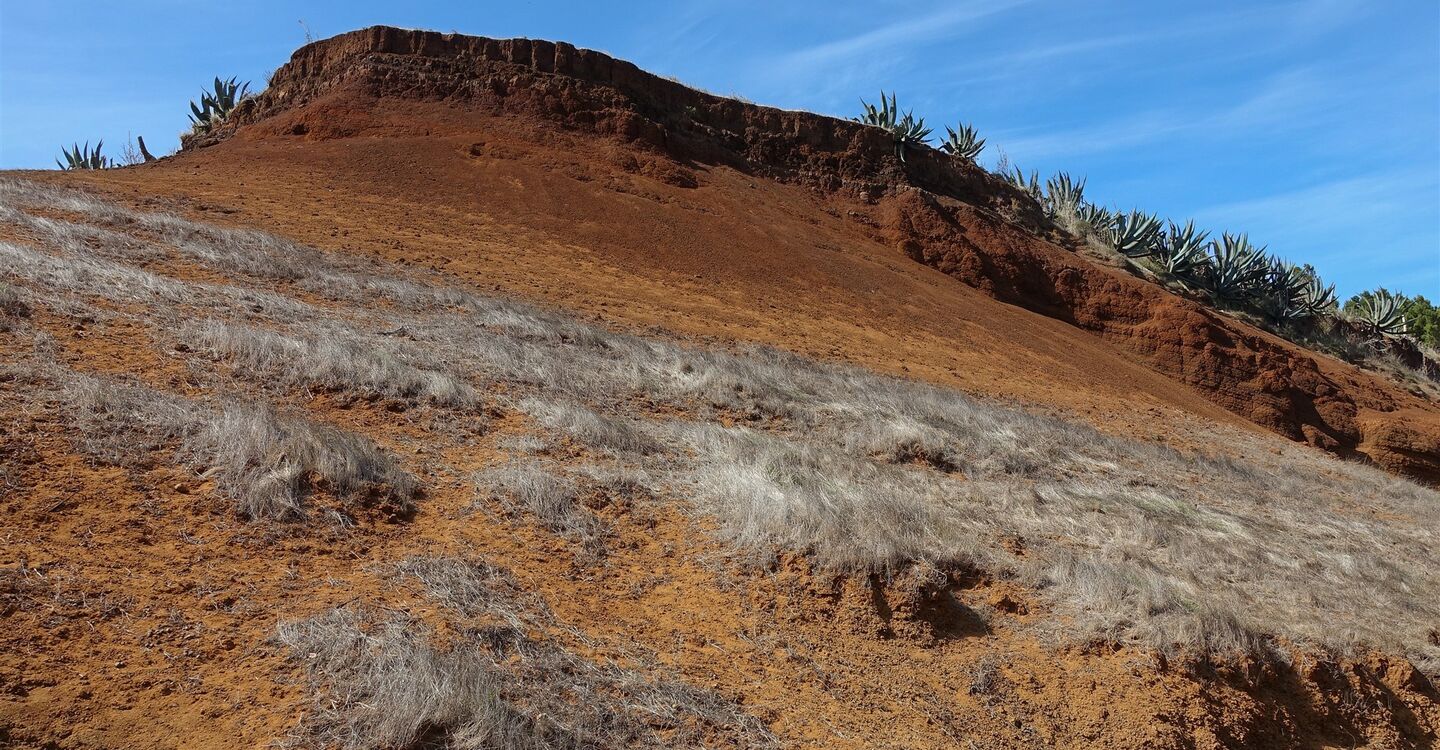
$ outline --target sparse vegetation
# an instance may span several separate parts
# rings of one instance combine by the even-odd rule
[[[952,156],[973,162],[978,155],[982,152],[985,144],[985,139],[980,138],[975,128],[969,124],[961,123],[956,130],[946,126],[947,136],[939,148]]]
[[[236,502],[238,512],[250,519],[291,519],[305,516],[305,499],[317,485],[344,499],[361,498],[369,502],[389,502],[396,514],[410,511],[418,488],[414,479],[368,440],[334,428],[299,419],[282,417],[264,405],[229,404],[216,411],[194,402],[137,385],[111,382],[56,368],[51,376],[63,393],[88,454],[108,463],[133,464],[166,447],[173,448],[178,456],[214,480],[221,491]]]
[[[896,96],[892,91],[888,103],[882,90],[878,107],[861,100],[865,113],[855,121],[884,129],[889,132],[894,142],[896,155],[903,163],[907,150],[925,147],[932,130],[925,126],[923,118],[916,119],[911,111],[901,114],[896,103]]]
[[[1200,279],[1201,285],[1218,301],[1223,303],[1240,304],[1254,295],[1260,282],[1268,270],[1265,248],[1255,248],[1244,234],[1234,235],[1227,232],[1222,235],[1219,241],[1212,243],[1210,261]]]
[[[1376,336],[1396,336],[1407,332],[1407,323],[1403,310],[1402,299],[1382,289],[1367,296],[1362,296],[1348,311],[1352,318],[1364,326],[1367,332]]]
[[[94,170],[105,169],[113,165],[112,161],[102,154],[103,139],[91,150],[88,141],[82,146],[77,143],[68,149],[62,148],[62,155],[64,162],[57,160],[57,166],[63,170]]]
[[[1156,256],[1162,271],[1169,277],[1187,285],[1192,285],[1197,283],[1208,262],[1206,252],[1208,232],[1196,230],[1193,221],[1189,221],[1182,227],[1173,222],[1168,222],[1168,232],[1159,236]]]
[[[558,467],[535,461],[515,459],[504,464],[489,468],[477,474],[475,478],[476,484],[482,496],[498,500],[510,512],[527,511],[555,533],[592,544],[602,535],[603,528],[598,519],[580,503],[580,489],[576,482],[564,475]]]
[[[1045,200],[1043,206],[1048,216],[1053,219],[1064,217],[1068,218],[1077,216],[1079,207],[1084,203],[1083,195],[1085,180],[1073,181],[1069,174],[1061,172],[1049,179],[1047,183]]]
[[[350,327],[334,325],[294,337],[243,325],[211,320],[186,322],[178,337],[185,345],[234,362],[249,377],[283,385],[304,385],[374,397],[420,400],[440,405],[465,408],[474,407],[480,399],[472,387],[459,378],[441,370],[442,365],[427,361],[420,353],[401,349],[373,335],[367,337]]]
[[[17,289],[6,283],[0,281],[0,317],[15,319],[29,317],[31,310],[22,297]]]
[[[1078,237],[1097,237],[1128,259],[1149,259],[1156,275],[1186,291],[1203,290],[1212,305],[1257,313],[1274,326],[1273,330],[1304,346],[1316,341],[1314,327],[1335,316],[1334,285],[1326,285],[1312,267],[1300,267],[1250,245],[1246,235],[1226,232],[1208,242],[1209,232],[1196,230],[1191,220],[1182,227],[1144,212],[1115,213],[1083,199],[1085,179],[1074,180],[1068,173],[1058,173],[1041,186],[1038,172],[1025,173],[1002,153],[994,172],[1038,203],[1048,218]],[[1440,348],[1440,311],[1403,298],[1398,304],[1407,319],[1428,321],[1424,325],[1402,326],[1397,318],[1380,315],[1387,323],[1382,332],[1373,321],[1388,305],[1365,297],[1347,304],[1347,311],[1372,337],[1358,350],[1373,360],[1390,355],[1372,345],[1380,336],[1395,338],[1409,334],[1432,351]],[[903,160],[906,147],[922,146],[931,132],[910,110],[901,115],[893,93],[887,101],[883,90],[878,108],[861,100],[866,113],[855,120],[887,129],[894,134],[897,155]],[[947,127],[947,139],[938,147],[947,154],[973,161],[986,143],[970,125],[961,124],[958,131]],[[1421,349],[1421,357],[1432,356]]]
[[[458,749],[567,748],[664,748],[699,745],[753,748],[774,746],[775,740],[760,723],[720,696],[665,677],[653,678],[632,670],[581,659],[531,627],[547,619],[530,597],[520,593],[510,574],[485,562],[448,558],[410,558],[399,565],[399,574],[421,580],[429,597],[467,617],[491,621],[439,646],[431,627],[401,614],[382,615],[362,608],[336,608],[307,620],[281,623],[276,637],[308,671],[315,694],[314,711],[302,729],[309,744],[358,750],[417,746],[423,743]]]
[[[1038,203],[1044,204],[1044,194],[1039,179],[1039,172],[1032,170],[1028,177],[1020,167],[1016,166],[1012,172],[1003,175],[1011,185],[1030,196]]]
[[[225,81],[216,76],[211,91],[203,91],[199,103],[190,102],[192,127],[195,132],[203,133],[208,132],[214,127],[226,121],[237,104],[245,99],[248,93],[249,82],[240,85],[235,77]]]
[[[499,409],[525,414],[555,436],[552,460],[587,451],[627,468],[625,492],[681,502],[706,518],[737,555],[762,558],[781,548],[806,551],[825,569],[892,572],[916,563],[969,566],[1034,588],[1041,606],[1069,620],[1069,637],[1143,643],[1160,648],[1264,649],[1272,637],[1344,649],[1364,643],[1402,651],[1431,672],[1440,667],[1440,653],[1426,634],[1440,614],[1431,530],[1440,524],[1435,492],[1367,468],[1288,449],[1277,455],[1256,437],[1217,430],[1215,456],[1184,453],[910,382],[761,349],[738,354],[699,350],[605,330],[523,305],[441,286],[394,269],[308,250],[290,251],[285,241],[106,206],[76,193],[0,182],[6,206],[66,205],[108,228],[83,236],[75,226],[28,230],[43,249],[0,243],[0,274],[55,301],[78,295],[142,311],[228,304],[229,326],[245,326],[285,304],[295,342],[367,331],[403,332],[406,364],[497,384]],[[135,407],[111,401],[91,411],[77,398],[84,435],[121,435],[96,449],[176,450],[254,515],[292,515],[310,488],[346,491],[401,507],[414,496],[414,481],[373,445],[273,413],[156,398],[150,390]],[[590,487],[597,478],[527,458],[528,466],[560,477],[559,492],[527,493],[546,480],[521,470],[496,482],[516,508],[565,533],[583,536],[590,522],[569,486]],[[192,282],[142,269],[173,236],[190,238],[173,252],[218,274],[248,278],[272,251],[291,265],[270,280],[264,309],[255,312],[224,285]],[[386,393],[415,376],[402,368],[354,379],[346,365],[334,378]],[[1172,225],[1161,243],[1171,256],[1205,242],[1203,233]],[[259,346],[263,367],[290,368],[266,359],[291,348]],[[291,294],[324,294],[327,307],[301,304]],[[1356,496],[1374,513],[1352,512]],[[1023,538],[1023,555],[1006,545]]]
[[[1157,217],[1136,211],[1132,211],[1128,213],[1117,214],[1113,217],[1110,233],[1111,244],[1117,251],[1129,257],[1143,257],[1156,254],[1161,234],[1161,223]]]

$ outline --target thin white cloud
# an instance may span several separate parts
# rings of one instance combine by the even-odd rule
[[[1197,102],[1194,109],[1167,109],[1133,113],[1120,118],[1065,131],[1036,136],[1010,136],[998,132],[992,139],[1014,158],[1024,161],[1070,155],[1100,153],[1153,142],[1176,135],[1198,133],[1210,138],[1265,128],[1292,128],[1310,121],[1306,119],[1323,106],[1324,87],[1314,71],[1296,69],[1282,72],[1272,77],[1247,98],[1228,106],[1206,109],[1204,102]]]
[[[1409,216],[1409,222],[1419,219],[1414,214],[1429,194],[1432,198],[1440,187],[1440,179],[1423,171],[1372,174],[1329,181],[1282,193],[1208,206],[1195,212],[1196,220],[1207,225],[1237,227],[1281,224],[1303,227],[1309,232],[1326,233],[1344,228],[1360,228],[1380,222]]]
[[[860,34],[811,46],[793,51],[783,56],[780,64],[796,68],[812,69],[838,62],[862,61],[869,53],[899,45],[910,45],[948,35],[956,26],[1009,10],[1027,3],[1031,0],[994,0],[990,2],[976,1],[950,4],[936,11],[920,16],[909,16]]]

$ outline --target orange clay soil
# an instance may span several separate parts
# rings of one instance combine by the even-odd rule
[[[541,595],[560,622],[586,634],[582,655],[624,663],[645,652],[695,686],[717,690],[763,721],[790,748],[1017,748],[1428,747],[1440,722],[1435,689],[1405,661],[1374,653],[1338,662],[1301,653],[1293,664],[1176,665],[1141,649],[1061,647],[1037,641],[1028,591],[960,569],[949,571],[949,584],[927,594],[905,571],[892,580],[819,574],[792,556],[760,571],[737,564],[671,501],[639,499],[594,508],[613,531],[598,561],[542,529],[469,508],[476,497],[467,473],[501,460],[500,441],[534,429],[516,416],[500,418],[478,439],[455,441],[452,424],[431,423],[424,409],[398,414],[382,405],[290,396],[281,403],[373,438],[400,456],[427,488],[418,513],[403,523],[363,514],[348,532],[321,523],[277,524],[242,522],[209,482],[159,456],[135,469],[100,467],[75,452],[73,433],[48,410],[22,409],[17,388],[0,391],[8,490],[0,504],[7,520],[0,562],[0,737],[14,747],[107,748],[259,748],[292,735],[311,706],[300,669],[272,639],[276,624],[356,602],[445,620],[418,592],[388,581],[383,568],[413,554],[482,557],[512,570],[523,588]],[[131,375],[156,388],[199,395],[182,353],[169,352],[143,327],[122,323],[81,323],[37,309],[31,323],[52,335],[60,363],[79,370]],[[0,333],[0,355],[19,358],[25,346]],[[584,459],[579,449],[561,448],[560,459]]]
[[[160,163],[96,173],[23,175],[92,188],[123,202],[225,225],[261,228],[319,247],[438,270],[468,285],[541,302],[624,329],[663,329],[698,343],[756,342],[923,379],[1087,420],[1105,430],[1194,448],[1193,425],[1217,423],[1274,433],[1421,477],[1436,478],[1440,409],[1380,378],[1286,342],[1076,255],[1031,202],[982,172],[920,153],[901,166],[877,131],[809,114],[773,111],[697,93],[601,55],[560,45],[369,29],[304,47],[221,132]],[[606,657],[646,648],[688,680],[737,700],[792,747],[1430,747],[1440,712],[1434,688],[1405,661],[1374,654],[1336,663],[1300,655],[1292,665],[1176,666],[1140,650],[1048,647],[1035,639],[1028,592],[957,569],[944,596],[917,597],[903,575],[891,582],[815,574],[796,558],[759,573],[734,565],[672,502],[600,509],[616,530],[603,563],[580,560],[565,541],[527,525],[463,512],[474,496],[462,473],[496,461],[496,440],[531,428],[506,417],[474,445],[461,445],[375,405],[294,400],[292,405],[372,437],[405,458],[428,488],[418,514],[405,524],[369,518],[348,534],[309,525],[245,524],[205,482],[163,460],[143,469],[96,468],[76,453],[61,421],[21,406],[13,383],[0,383],[5,490],[0,611],[0,745],[87,748],[258,748],[293,731],[309,700],[297,670],[269,639],[277,623],[352,601],[424,610],[422,598],[387,583],[375,567],[417,552],[479,554],[511,570]],[[156,386],[185,392],[188,375],[140,326],[76,324],[38,309],[32,323],[54,334],[62,361],[82,371],[130,372]],[[417,445],[462,472],[426,475]],[[14,357],[25,345],[0,332],[0,356]]]

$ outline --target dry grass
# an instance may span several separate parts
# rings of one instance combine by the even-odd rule
[[[498,500],[507,511],[514,513],[522,510],[531,514],[547,528],[554,532],[590,545],[597,544],[605,532],[604,525],[580,503],[581,487],[557,467],[543,462],[524,459],[513,459],[507,463],[489,468],[476,475],[475,482],[483,497]]]
[[[305,744],[353,750],[426,746],[462,749],[577,748],[665,748],[686,746],[769,747],[775,742],[759,723],[719,695],[687,686],[673,678],[648,676],[638,671],[581,659],[530,626],[548,619],[535,601],[521,593],[509,573],[484,561],[455,558],[410,558],[397,566],[397,574],[421,581],[429,597],[463,615],[502,623],[463,630],[442,647],[430,627],[401,614],[381,615],[364,609],[334,609],[306,621],[281,623],[277,637],[309,671],[315,691],[315,709],[297,740]],[[647,665],[647,673],[664,672],[655,665]]]
[[[808,551],[821,565],[840,570],[894,570],[913,563],[968,565],[1031,585],[1073,637],[1207,650],[1261,650],[1274,637],[1340,648],[1372,645],[1402,652],[1432,674],[1440,673],[1440,648],[1428,637],[1440,614],[1440,494],[1372,469],[1290,446],[1275,456],[1276,440],[1215,429],[1210,457],[1103,435],[1088,427],[970,398],[955,392],[763,349],[734,353],[706,351],[609,331],[506,300],[488,298],[385,266],[316,252],[261,233],[225,230],[107,205],[79,194],[0,179],[0,200],[14,215],[46,202],[93,218],[94,227],[31,227],[37,247],[0,243],[0,273],[38,299],[90,296],[152,308],[223,309],[229,326],[215,335],[209,352],[293,385],[359,389],[465,408],[454,382],[494,385],[500,407],[524,414],[555,435],[631,468],[625,491],[675,498],[718,522],[718,532],[740,556],[762,557],[780,548]],[[583,538],[586,521],[570,490],[523,472],[496,480],[515,504],[558,530]],[[192,283],[138,267],[148,258],[173,255],[237,279],[234,286]],[[285,318],[285,333],[240,327],[265,316]],[[405,346],[377,346],[365,331],[397,331]],[[308,293],[334,301],[322,308],[299,301]],[[267,279],[264,294],[244,288]],[[290,508],[283,490],[272,507]],[[274,467],[262,457],[245,465]]]
[[[0,281],[0,317],[14,319],[29,317],[31,309],[17,289]]]
[[[305,498],[318,487],[348,501],[359,500],[365,504],[388,503],[397,514],[411,511],[417,491],[416,481],[389,456],[365,438],[307,420],[278,415],[267,405],[227,403],[217,409],[142,386],[99,379],[56,367],[49,374],[68,406],[72,422],[79,430],[81,448],[88,454],[106,462],[134,466],[162,448],[175,447],[176,455],[216,482],[217,488],[235,501],[238,512],[250,519],[291,519],[305,516]]]
[[[442,370],[443,366],[414,351],[402,348],[373,335],[365,336],[346,326],[312,326],[304,335],[293,337],[262,329],[215,320],[186,322],[178,337],[187,346],[232,362],[245,371],[246,377],[268,384],[317,387],[332,391],[349,392],[368,397],[384,397],[426,402],[448,407],[473,408],[480,402],[477,392],[460,378]]]

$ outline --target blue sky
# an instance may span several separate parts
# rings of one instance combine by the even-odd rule
[[[1122,208],[1137,207],[1218,230],[1244,231],[1283,257],[1312,264],[1345,295],[1380,285],[1440,300],[1440,4],[1433,0],[1184,3],[963,0],[955,2],[472,2],[195,3],[142,0],[120,3],[0,1],[0,168],[53,167],[61,143],[103,138],[112,154],[130,134],[143,134],[156,153],[174,149],[189,101],[214,74],[262,82],[311,33],[318,38],[377,23],[495,36],[556,39],[603,51],[719,94],[736,94],[762,104],[851,117],[884,87],[936,127],[963,120],[975,124],[990,143],[980,160],[993,165],[1000,149],[1023,168],[1088,176],[1088,197]]]

